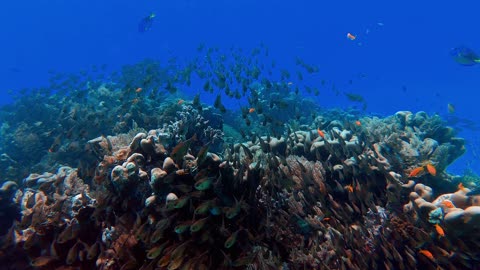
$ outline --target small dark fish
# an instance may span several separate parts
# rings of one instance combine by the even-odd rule
[[[169,242],[167,241],[162,244],[158,246],[155,246],[148,251],[147,254],[147,258],[150,259],[154,259],[160,255],[167,244]]]
[[[178,190],[183,193],[187,193],[191,191],[193,186],[184,184],[180,184],[178,185],[173,186],[174,189]]]
[[[225,215],[227,218],[228,219],[232,219],[238,215],[243,207],[244,202],[242,200],[240,201],[236,200],[236,197],[235,200],[235,205],[231,207],[227,207],[224,211],[225,211]]]
[[[87,250],[87,259],[89,260],[93,260],[98,255],[100,248],[100,244],[98,241],[93,244]]]
[[[31,261],[31,266],[36,267],[43,267],[53,262],[58,260],[58,257],[50,256],[40,256],[42,257],[38,257]]]
[[[172,82],[169,81],[166,86],[165,89],[171,94],[172,94],[176,93],[178,89],[174,86]]]
[[[195,209],[194,214],[197,215],[203,215],[207,213],[213,204],[212,200],[210,200],[202,203],[198,206]]]
[[[210,146],[210,142],[206,144],[205,144],[199,151],[197,155],[197,166],[199,166],[200,167],[205,160],[207,156],[209,147]]]
[[[266,143],[257,133],[257,136],[258,138],[263,152],[270,152],[270,143],[269,145],[270,138],[269,140],[268,138]]]
[[[61,135],[57,136],[54,140],[54,141],[48,150],[48,152],[53,153],[58,151],[60,147],[61,143]]]
[[[192,102],[192,105],[197,108],[200,106],[201,106],[200,103],[200,95],[198,92],[197,96],[196,94]]]
[[[253,261],[253,257],[250,255],[242,257],[241,257],[232,262],[231,266],[232,265],[234,267],[239,267],[248,265]]]
[[[357,94],[349,93],[344,93],[344,94],[350,101],[357,102],[365,102],[364,98],[363,97],[363,96]]]
[[[174,207],[175,209],[179,209],[184,207],[188,202],[190,200],[190,196],[188,195],[186,195],[182,197],[176,200],[175,199]]]
[[[71,265],[72,264],[77,260],[78,256],[78,248],[79,242],[78,242],[72,246],[68,252],[66,260],[67,265]]]
[[[181,234],[186,231],[190,227],[191,223],[192,222],[189,221],[181,223],[176,226],[175,226],[174,230],[177,234]]]
[[[453,114],[455,111],[455,106],[453,104],[449,103],[447,105],[448,112],[451,114]]]
[[[214,178],[212,177],[207,177],[202,179],[201,179],[196,182],[195,182],[194,186],[196,190],[202,191],[210,188],[213,182]]]
[[[187,153],[190,146],[192,142],[197,140],[197,137],[196,132],[191,138],[185,141],[181,142],[175,146],[173,150],[172,149],[171,157],[177,164],[180,163],[180,162]]]
[[[206,81],[203,87],[204,91],[209,92],[211,88],[210,83],[209,81]]]
[[[227,248],[227,249],[232,247],[236,242],[238,234],[242,229],[238,229],[240,230],[235,231],[233,234],[228,237],[224,244],[224,247]]]
[[[214,206],[210,208],[209,211],[211,215],[216,216],[220,215],[221,214],[221,210],[220,207],[216,206]]]
[[[242,142],[240,145],[243,149],[246,156],[251,160],[253,159],[253,155],[249,148],[245,145]]]
[[[243,139],[247,138],[246,137],[246,134],[244,130],[242,129],[239,130],[239,131]]]
[[[200,219],[194,222],[190,227],[190,232],[197,232],[201,230],[205,225],[209,217],[207,215],[207,217]]]
[[[216,98],[214,103],[214,107],[220,110],[220,112],[225,113],[226,111],[226,109],[224,105],[222,104],[221,100],[221,96],[219,93]]]
[[[153,13],[152,13],[148,16],[143,18],[138,25],[138,31],[142,33],[143,33],[147,31],[152,27],[153,23],[153,19],[154,19],[156,15]]]

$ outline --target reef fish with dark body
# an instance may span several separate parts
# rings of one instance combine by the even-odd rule
[[[480,58],[472,49],[462,46],[458,47],[456,47],[451,49],[450,54],[456,62],[462,65],[467,66],[471,66],[480,63]]]
[[[153,19],[154,19],[156,15],[153,13],[152,12],[149,16],[145,17],[139,22],[138,27],[138,31],[142,33],[147,31],[152,27],[153,23]]]

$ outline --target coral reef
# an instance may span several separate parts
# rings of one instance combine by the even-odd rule
[[[174,58],[165,65],[149,60],[123,68],[120,73],[95,79],[89,74],[66,77],[55,75],[51,87],[20,92],[13,103],[0,110],[1,129],[0,146],[0,216],[0,267],[8,269],[457,269],[476,268],[480,263],[479,255],[480,197],[476,193],[478,177],[468,175],[462,178],[450,175],[444,170],[465,151],[465,142],[436,115],[403,111],[385,118],[366,116],[358,110],[320,110],[314,101],[299,94],[302,89],[316,97],[320,90],[304,84],[302,72],[296,72],[298,81],[292,82],[289,70],[276,70],[263,64],[269,50],[262,46],[246,58],[239,49],[232,48],[228,57],[216,48],[199,48],[200,57],[179,68],[179,64]],[[198,80],[206,93],[217,95],[212,107],[201,103],[197,85],[191,84]],[[310,74],[317,72],[317,68],[297,58],[296,65]],[[195,89],[197,93],[191,101],[180,98],[179,91]],[[344,93],[350,100],[366,107],[367,103],[360,95]],[[222,103],[225,98],[234,99],[240,110],[234,110]]]
[[[445,267],[473,267],[478,261],[475,251],[479,239],[471,236],[480,223],[480,197],[466,195],[471,191],[461,186],[456,193],[438,194],[429,185],[433,179],[444,182],[442,167],[432,167],[440,162],[433,153],[443,145],[459,139],[443,136],[443,141],[423,143],[431,125],[423,125],[403,131],[404,135],[395,138],[393,126],[402,126],[402,118],[395,116],[386,119],[362,118],[362,126],[328,120],[318,129],[297,130],[280,137],[256,136],[250,141],[233,145],[216,154],[210,150],[211,143],[221,133],[204,133],[210,126],[203,125],[197,130],[178,132],[163,128],[96,138],[88,141],[88,151],[99,160],[88,181],[79,178],[78,171],[69,167],[61,167],[54,173],[31,174],[24,179],[24,187],[16,191],[14,202],[20,207],[22,218],[12,226],[2,241],[3,262],[18,268],[39,267],[57,268],[66,265],[88,269],[136,269],[143,268],[178,269],[361,269],[369,268],[402,269]],[[459,150],[446,147],[451,160],[459,154]],[[15,191],[13,184],[2,189]],[[182,130],[180,122],[172,127]],[[411,156],[413,150],[420,154]]]

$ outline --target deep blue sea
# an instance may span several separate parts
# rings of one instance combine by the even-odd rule
[[[368,103],[367,113],[387,116],[401,110],[425,111],[431,114],[437,113],[450,120],[454,127],[461,128],[457,135],[467,140],[467,153],[447,170],[453,173],[461,173],[468,168],[480,174],[480,148],[479,129],[480,115],[477,111],[480,93],[480,66],[463,66],[453,61],[449,53],[452,47],[465,46],[480,52],[480,40],[478,25],[473,24],[480,8],[479,1],[467,0],[459,2],[445,1],[337,1],[233,0],[203,1],[184,0],[168,1],[142,0],[133,1],[117,0],[25,1],[3,1],[0,10],[0,104],[11,102],[7,92],[47,85],[51,72],[74,73],[104,64],[112,71],[147,58],[164,60],[174,57],[189,60],[197,55],[196,47],[202,43],[211,47],[252,49],[263,43],[269,48],[271,58],[284,67],[293,66],[297,56],[319,67],[319,73],[305,79],[313,84],[323,80],[334,83],[340,91],[362,95]],[[337,95],[330,89],[323,89],[315,99],[322,108],[354,106],[344,95]],[[152,13],[156,14],[151,29],[142,34],[138,30],[138,21]],[[446,108],[449,103],[455,105],[455,112],[450,114]],[[347,39],[347,32],[356,35],[356,40]],[[194,95],[185,89],[185,95]]]

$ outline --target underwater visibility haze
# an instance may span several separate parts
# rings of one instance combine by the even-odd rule
[[[463,1],[461,5],[432,1],[235,1],[231,0],[127,1],[40,1],[3,2],[0,11],[0,58],[0,269],[385,269],[480,269],[480,115],[477,110],[480,97],[480,39],[477,25],[471,24],[480,6],[475,0]]]

